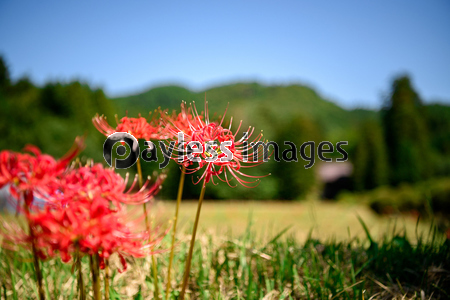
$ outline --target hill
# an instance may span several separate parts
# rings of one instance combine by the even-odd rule
[[[370,118],[374,119],[378,117],[378,112],[367,110],[347,110],[330,101],[323,98],[312,89],[302,85],[274,86],[266,86],[256,83],[238,83],[211,88],[201,92],[193,92],[185,88],[177,86],[167,86],[153,88],[145,92],[130,96],[113,99],[119,112],[119,116],[128,112],[128,116],[134,116],[140,113],[151,111],[158,107],[179,110],[180,101],[184,99],[187,103],[194,101],[199,109],[203,107],[205,91],[211,113],[215,112],[222,113],[229,103],[228,116],[233,116],[235,120],[244,120],[244,125],[251,125],[263,130],[269,139],[275,128],[286,126],[292,118],[304,118],[315,122],[327,139],[335,140],[340,139],[349,139],[353,127],[362,119]]]

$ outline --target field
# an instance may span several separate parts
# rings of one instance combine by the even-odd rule
[[[304,242],[310,233],[312,237],[323,239],[335,238],[340,241],[356,236],[361,237],[366,235],[357,217],[360,216],[370,231],[371,235],[377,238],[394,229],[399,232],[405,230],[408,237],[414,238],[417,226],[417,233],[427,232],[430,227],[429,222],[420,221],[418,225],[416,217],[405,215],[386,217],[381,217],[377,215],[366,206],[347,203],[323,202],[311,200],[299,202],[264,202],[259,201],[251,202],[224,201],[214,202],[207,201],[203,204],[200,225],[204,231],[220,235],[225,234],[230,230],[235,235],[240,235],[244,233],[250,220],[252,221],[254,228],[262,237],[268,238],[270,234],[283,229],[289,226],[289,233],[295,236],[298,241]],[[180,224],[188,229],[192,225],[197,205],[196,201],[184,201],[181,206],[180,215]],[[175,202],[159,202],[154,209],[168,218],[172,217],[175,206]]]
[[[449,277],[450,246],[444,235],[437,232],[432,224],[424,222],[417,223],[412,217],[388,218],[375,216],[368,208],[356,205],[316,202],[288,203],[262,202],[206,202],[202,210],[201,225],[194,254],[188,295],[189,299],[444,299],[449,298]],[[30,253],[25,251],[14,252],[2,250],[0,257],[1,299],[38,299]],[[153,279],[150,273],[152,259],[127,259],[128,271],[119,274],[120,260],[115,256],[110,259],[111,273],[110,299],[154,299]],[[45,288],[48,299],[77,299],[76,272],[71,273],[72,263],[64,264],[55,259],[41,263],[44,274]],[[174,278],[170,299],[176,299],[179,292],[190,237],[182,232],[189,233],[195,210],[196,202],[184,202],[181,207],[180,228],[174,263]],[[157,254],[159,290],[164,292],[168,258],[168,253]],[[163,218],[171,216],[174,206],[173,202],[158,202],[152,211]],[[82,269],[89,300],[92,296],[88,257],[82,259]],[[160,247],[168,247],[169,236]],[[100,276],[104,280],[104,270]]]

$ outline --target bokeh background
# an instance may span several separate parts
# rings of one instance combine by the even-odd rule
[[[105,137],[96,131],[90,119],[97,113],[105,114],[114,126],[114,115],[136,117],[139,113],[145,116],[159,107],[170,110],[179,109],[180,101],[195,102],[202,108],[205,92],[212,113],[222,114],[229,104],[228,116],[263,131],[266,139],[280,143],[289,140],[300,146],[303,142],[348,141],[349,160],[345,163],[323,163],[316,157],[316,164],[308,170],[302,167],[308,163],[300,159],[297,163],[270,162],[252,170],[253,174],[271,174],[255,189],[229,188],[224,184],[208,188],[206,198],[220,200],[277,200],[300,201],[314,199],[362,203],[380,215],[400,213],[416,216],[438,217],[445,227],[450,209],[450,48],[450,3],[446,1],[322,1],[281,1],[172,2],[131,1],[18,1],[0,0],[0,129],[2,133],[0,148],[19,151],[27,144],[35,144],[45,152],[57,156],[65,154],[77,135],[87,134],[87,147],[81,158],[103,162],[102,147]],[[165,200],[175,198],[179,175],[178,167],[172,162],[168,169],[168,178],[160,195]],[[187,180],[184,198],[196,198],[199,190]],[[144,164],[144,172],[150,174],[158,168],[155,164]]]

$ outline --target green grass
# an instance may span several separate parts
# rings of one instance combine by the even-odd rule
[[[258,225],[260,212],[256,209],[251,220],[240,233],[233,233],[225,227],[220,231],[208,229],[204,226],[213,224],[208,219],[210,208],[207,204],[204,211],[203,229],[197,239],[190,276],[188,298],[193,299],[371,299],[431,299],[447,299],[450,295],[448,288],[450,281],[450,242],[429,223],[429,230],[410,234],[399,227],[372,238],[369,226],[361,221],[352,231],[362,231],[364,235],[357,235],[344,239],[310,236],[303,240],[298,237],[293,230],[294,225],[275,230],[269,226],[263,228]],[[37,299],[37,293],[30,253],[25,251],[13,252],[0,250],[0,299]],[[129,267],[125,273],[119,274],[120,264],[117,257],[111,257],[112,274],[111,299],[152,299],[153,287],[150,259],[128,259]],[[57,259],[42,262],[48,299],[77,299],[76,274],[71,273],[72,264],[63,264]],[[189,240],[189,234],[180,234],[175,255],[171,299],[176,299],[182,278]],[[168,252],[157,255],[160,289],[164,288],[168,261]],[[87,256],[82,264],[86,287],[92,297]],[[168,247],[169,235],[161,247]],[[185,225],[185,232],[189,232],[189,226]]]

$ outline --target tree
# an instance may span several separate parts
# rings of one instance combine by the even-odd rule
[[[433,151],[433,168],[438,176],[450,176],[450,106],[438,104],[427,105],[427,124],[430,134],[430,140]]]
[[[393,185],[402,182],[416,182],[428,178],[432,172],[430,168],[430,146],[428,138],[428,132],[425,120],[424,111],[420,98],[411,85],[410,79],[406,76],[398,77],[393,83],[391,95],[382,112],[384,129],[390,168],[390,181]]]
[[[292,200],[304,197],[316,187],[316,171],[314,167],[304,168],[309,162],[302,159],[299,153],[301,145],[306,142],[315,141],[315,147],[309,146],[306,149],[306,155],[315,159],[316,164],[318,160],[316,153],[317,147],[321,140],[321,132],[316,123],[308,119],[298,117],[293,119],[285,126],[280,127],[278,131],[276,140],[280,148],[280,159],[283,151],[287,150],[291,147],[283,143],[289,141],[296,145],[296,151],[297,161],[293,160],[289,162],[283,160],[273,163],[273,175],[278,181],[278,199],[288,200]],[[287,157],[292,159],[292,153],[289,153]]]
[[[8,68],[6,63],[2,56],[0,56],[0,90],[2,90],[9,86],[10,86],[10,76]]]
[[[365,190],[375,188],[388,182],[388,166],[386,154],[386,148],[382,129],[379,123],[375,121],[366,121],[361,124],[359,132],[359,139],[355,148],[353,159],[354,169],[353,176],[354,188],[357,190]]]

